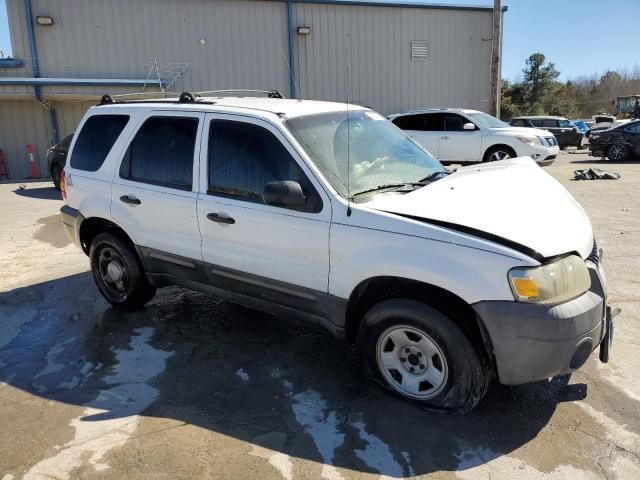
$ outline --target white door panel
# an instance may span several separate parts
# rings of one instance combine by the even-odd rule
[[[202,235],[202,255],[205,263],[229,269],[323,292],[328,291],[329,255],[329,230],[331,211],[329,198],[310,172],[293,147],[279,131],[270,123],[248,117],[229,114],[207,114],[203,136],[204,140],[201,148],[200,193],[197,200],[197,212]],[[319,213],[307,213],[219,195],[206,193],[209,189],[208,147],[209,129],[213,120],[237,122],[259,126],[267,130],[281,142],[306,175],[322,199],[323,207]],[[207,218],[211,214],[232,218],[234,223],[221,223]]]
[[[205,114],[193,112],[161,111],[152,111],[141,119],[128,140],[127,145],[133,141],[140,128],[150,117],[182,117],[199,119],[195,141],[192,175],[192,187],[190,191],[128,179],[120,177],[120,165],[116,170],[112,186],[111,217],[127,231],[136,245],[154,249],[197,260],[202,260],[201,239],[197,215],[197,196],[199,168],[199,152]],[[125,146],[121,153],[120,164],[127,149]]]
[[[432,131],[426,131],[406,130],[405,133],[415,140],[418,144],[425,148],[431,154],[436,157],[440,156],[439,149],[440,151],[440,139],[442,132]]]
[[[439,151],[439,158],[443,160],[452,161],[480,161],[482,138],[480,129],[473,131],[452,131],[438,132],[440,136]]]

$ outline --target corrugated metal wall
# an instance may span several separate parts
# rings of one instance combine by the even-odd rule
[[[174,87],[174,91],[236,88],[277,89],[289,95],[287,5],[285,1],[251,0],[32,0],[33,16],[44,15],[53,17],[54,26],[34,25],[41,73],[45,77],[145,78],[150,57],[156,57],[163,63],[190,63],[183,77]],[[311,26],[311,35],[295,35],[295,55],[300,89],[305,98],[344,101],[368,105],[385,114],[413,108],[435,106],[463,106],[487,111],[489,107],[492,18],[491,10],[417,8],[294,3],[295,26]],[[33,87],[0,85],[0,145],[9,159],[12,177],[21,178],[28,173],[23,146],[33,143],[42,166],[51,133],[47,111],[33,101],[15,101],[33,95]],[[98,95],[132,92],[131,88],[50,86],[42,89],[45,99],[56,107],[61,138],[74,129],[87,106],[93,104]],[[24,60],[25,68],[0,70],[2,76],[33,76],[23,0],[7,0],[14,57]],[[412,62],[410,44],[415,40],[428,41],[428,61]]]
[[[311,34],[307,36],[297,35],[297,59],[300,87],[304,96],[344,102],[350,92],[350,101],[370,106],[382,113],[388,114],[419,107],[458,106],[488,111],[489,106],[491,42],[492,28],[491,12],[456,10],[376,7],[367,6],[312,4],[296,4],[296,26],[311,26]],[[415,39],[428,41],[428,61],[412,61],[410,45]]]

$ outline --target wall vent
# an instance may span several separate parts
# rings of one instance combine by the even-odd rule
[[[425,41],[411,41],[411,61],[426,61],[428,58],[428,43]]]

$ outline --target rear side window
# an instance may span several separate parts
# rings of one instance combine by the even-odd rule
[[[567,120],[559,120],[558,122],[558,126],[562,128],[570,128],[574,126],[572,123]]]
[[[267,183],[277,181],[294,181],[299,183],[307,200],[303,211],[316,213],[322,210],[322,202],[318,194],[302,170],[279,140],[269,131],[256,125],[239,122],[216,120],[211,122],[209,138],[208,157],[208,194],[233,198],[248,202],[263,203],[263,193]]]
[[[394,124],[403,130],[422,131],[443,131],[443,114],[439,113],[434,113],[432,114],[424,114],[408,115],[397,118],[393,120]]]
[[[521,120],[512,120],[511,123],[512,126],[521,127],[527,127],[525,120]]]
[[[129,119],[129,115],[94,115],[87,120],[79,134],[72,153],[71,160],[71,167],[75,169],[87,171],[96,171],[101,167],[114,144],[126,125]]]
[[[194,152],[198,126],[198,118],[174,117],[152,117],[147,119],[137,133],[126,152],[120,168],[120,177],[135,181],[185,190],[192,190]]]

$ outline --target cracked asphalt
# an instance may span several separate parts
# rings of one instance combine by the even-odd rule
[[[572,375],[517,387],[494,386],[472,415],[454,416],[431,412],[388,396],[367,384],[350,350],[322,331],[288,319],[264,315],[191,291],[174,287],[163,289],[145,309],[129,313],[112,309],[99,294],[88,271],[88,258],[67,241],[57,216],[62,202],[49,182],[0,183],[1,226],[0,289],[0,479],[267,479],[482,478],[640,479],[640,321],[638,268],[640,264],[640,162],[606,163],[569,150],[546,170],[567,187],[590,215],[604,258],[611,304],[623,310],[617,318],[612,361],[603,366],[594,354],[583,368]],[[608,168],[623,175],[619,181],[572,181],[575,168]],[[535,208],[536,192],[522,186],[529,208]]]

